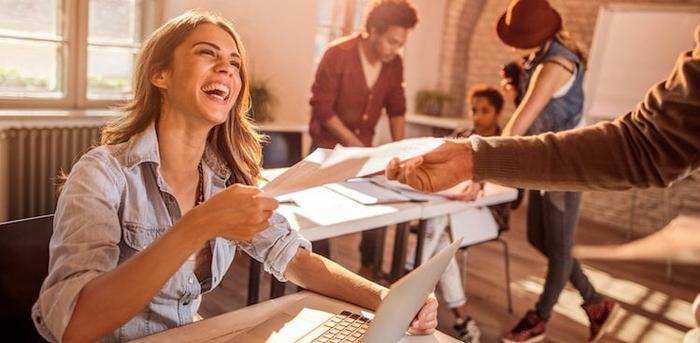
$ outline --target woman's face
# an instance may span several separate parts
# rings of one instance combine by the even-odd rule
[[[474,127],[476,131],[489,130],[495,128],[498,124],[498,114],[495,108],[488,98],[481,96],[476,96],[471,99]]]
[[[203,24],[196,27],[174,51],[172,64],[169,69],[154,76],[153,83],[161,89],[167,105],[177,112],[185,115],[187,119],[200,119],[210,126],[221,124],[227,120],[238,96],[241,88],[240,66],[242,62],[234,38],[219,26],[212,24]]]

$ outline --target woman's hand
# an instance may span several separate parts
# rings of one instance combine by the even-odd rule
[[[510,78],[502,78],[500,84],[502,93],[507,102],[514,103],[517,95],[517,90],[515,86],[513,84],[513,80]]]
[[[425,302],[423,306],[409,326],[408,331],[411,335],[429,335],[434,333],[438,324],[437,316],[438,308],[438,301],[433,293],[431,293]]]
[[[453,195],[447,196],[449,199],[454,200],[469,201],[473,201],[483,196],[483,188],[480,182],[470,182],[461,193]]]
[[[439,147],[421,156],[402,162],[395,158],[387,165],[385,173],[389,180],[397,180],[418,190],[426,192],[437,192],[451,187],[462,181],[472,177],[473,171],[472,149],[469,140],[447,140]]]
[[[216,194],[202,204],[194,208],[183,217],[183,221],[190,223],[195,230],[199,230],[202,241],[215,237],[222,237],[229,240],[242,241],[249,241],[259,232],[269,227],[268,220],[272,213],[278,206],[277,199],[260,196],[261,190],[255,187],[238,184],[235,184]]]

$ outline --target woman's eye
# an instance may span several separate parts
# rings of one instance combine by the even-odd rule
[[[237,61],[230,61],[230,65],[236,68],[239,68],[239,70],[241,66],[239,62]]]
[[[200,54],[202,54],[212,56],[216,56],[216,54],[213,50],[207,49],[202,49],[204,50],[200,50]]]

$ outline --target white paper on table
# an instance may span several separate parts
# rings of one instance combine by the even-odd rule
[[[440,200],[445,198],[444,196],[432,193],[427,193],[419,191],[405,184],[395,181],[388,180],[385,176],[375,176],[371,178],[372,182],[380,186],[385,188],[390,189],[398,193],[411,199],[411,201],[428,202],[426,201]]]
[[[369,148],[336,146],[330,155],[322,162],[322,167],[328,167],[351,159],[368,158],[356,176],[365,176],[383,171],[389,162],[394,158],[398,158],[403,161],[415,157],[425,154],[435,149],[444,143],[443,138],[426,137],[421,138],[412,138],[386,144],[376,147]]]
[[[374,183],[369,179],[361,178],[325,185],[324,187],[328,188],[363,205],[387,204],[401,202],[408,202],[413,200],[411,198],[400,193]]]
[[[302,216],[318,225],[329,225],[366,218],[371,216],[380,215],[397,211],[393,207],[381,205],[365,206],[326,187],[316,187],[292,194],[293,198],[298,207],[297,214]]]
[[[319,149],[262,187],[265,196],[276,197],[314,187],[346,180],[353,177],[363,176],[383,171],[391,159],[395,157],[404,160],[422,155],[436,148],[442,144],[444,140],[437,138],[415,138],[387,144],[372,148],[346,148],[338,145],[334,150]]]

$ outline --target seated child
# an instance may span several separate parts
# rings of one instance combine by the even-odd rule
[[[454,328],[463,342],[479,342],[480,332],[475,322],[466,312],[466,299],[459,267],[454,257],[440,279],[439,285],[443,299],[455,317]],[[465,137],[475,134],[482,136],[495,136],[500,135],[501,130],[498,123],[504,100],[500,92],[493,87],[477,86],[470,93],[469,101],[471,106],[473,123],[473,129],[458,129],[452,133],[451,137]],[[426,232],[423,256],[430,256],[447,246],[450,242],[449,232],[447,228],[449,223],[449,216],[441,216],[428,219],[426,225]],[[507,229],[510,204],[503,204],[490,207],[495,219],[499,226],[499,230]],[[483,186],[479,183],[472,183],[461,193],[452,197],[456,200],[472,201],[480,196]],[[412,252],[408,256],[414,256],[413,252],[416,247],[412,247]]]

